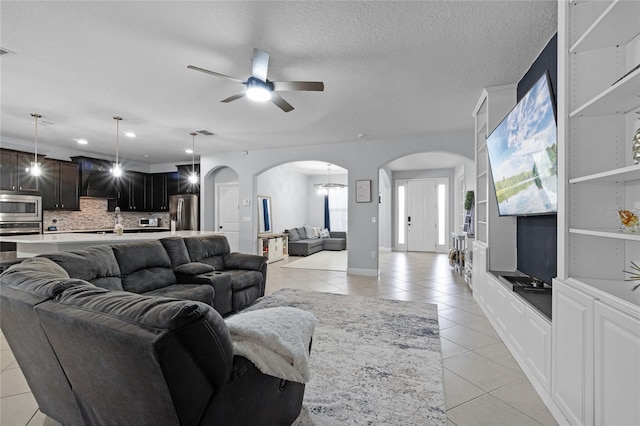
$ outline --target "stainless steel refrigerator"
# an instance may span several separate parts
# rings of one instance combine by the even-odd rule
[[[180,195],[171,195],[169,198],[169,208],[170,220],[176,220],[176,230],[199,230],[199,206],[198,195],[194,194],[184,194]]]

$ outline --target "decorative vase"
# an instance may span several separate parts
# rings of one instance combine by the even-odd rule
[[[635,165],[640,164],[640,127],[636,132],[633,139],[632,151],[633,155],[633,164]]]

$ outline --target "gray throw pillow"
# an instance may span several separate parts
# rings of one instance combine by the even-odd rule
[[[289,236],[289,241],[296,241],[300,239],[297,230],[294,228],[290,229],[287,232]]]
[[[309,239],[308,238],[304,227],[299,227],[301,228],[296,228],[297,231],[300,239],[301,240]]]

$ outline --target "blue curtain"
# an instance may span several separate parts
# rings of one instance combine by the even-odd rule
[[[324,196],[324,227],[329,230],[331,229],[330,226],[330,221],[329,202],[329,198],[328,194]]]
[[[270,231],[269,209],[269,204],[267,199],[263,198],[262,200],[263,204],[263,208],[264,224],[265,232]]]

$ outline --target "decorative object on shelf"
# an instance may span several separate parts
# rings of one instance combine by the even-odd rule
[[[115,162],[112,167],[111,172],[114,177],[121,177],[123,172],[121,165],[119,162],[119,123],[123,118],[119,116],[114,116],[113,119],[116,120],[116,149]]]
[[[467,191],[465,196],[464,209],[467,211],[471,210],[472,207],[474,202],[474,191]]]
[[[191,184],[195,184],[198,183],[199,179],[198,175],[195,171],[195,137],[197,133],[195,132],[191,132],[190,134],[192,137],[192,171],[188,179]]]
[[[624,209],[619,209],[618,212],[620,218],[621,224],[620,230],[627,232],[640,232],[640,222],[638,218],[637,210],[635,211]]]
[[[356,203],[367,203],[371,202],[371,180],[356,180]]]
[[[635,262],[631,261],[630,263],[631,263],[630,269],[632,269],[632,271],[628,271],[624,270],[625,273],[630,274],[630,278],[625,278],[625,281],[636,281],[639,283],[632,287],[631,291],[634,291],[640,288],[640,267]]]
[[[474,191],[467,191],[465,196],[464,207],[465,211],[465,215],[463,227],[463,232],[465,232],[468,237],[474,237],[474,225],[473,227],[475,210],[474,205]]]
[[[640,127],[636,132],[633,139],[632,151],[633,155],[633,164],[635,165],[640,164]]]
[[[342,188],[346,188],[347,186],[346,184],[336,183],[331,183],[331,164],[327,164],[328,174],[328,181],[324,183],[318,183],[314,184],[314,188],[318,188],[318,194],[323,195],[327,195],[330,189]]]
[[[30,163],[30,167],[27,171],[33,176],[41,176],[42,172],[41,165],[38,161],[37,154],[37,149],[38,127],[38,119],[42,117],[41,115],[36,113],[32,113],[31,115],[35,120],[35,125],[34,148],[34,161]]]

